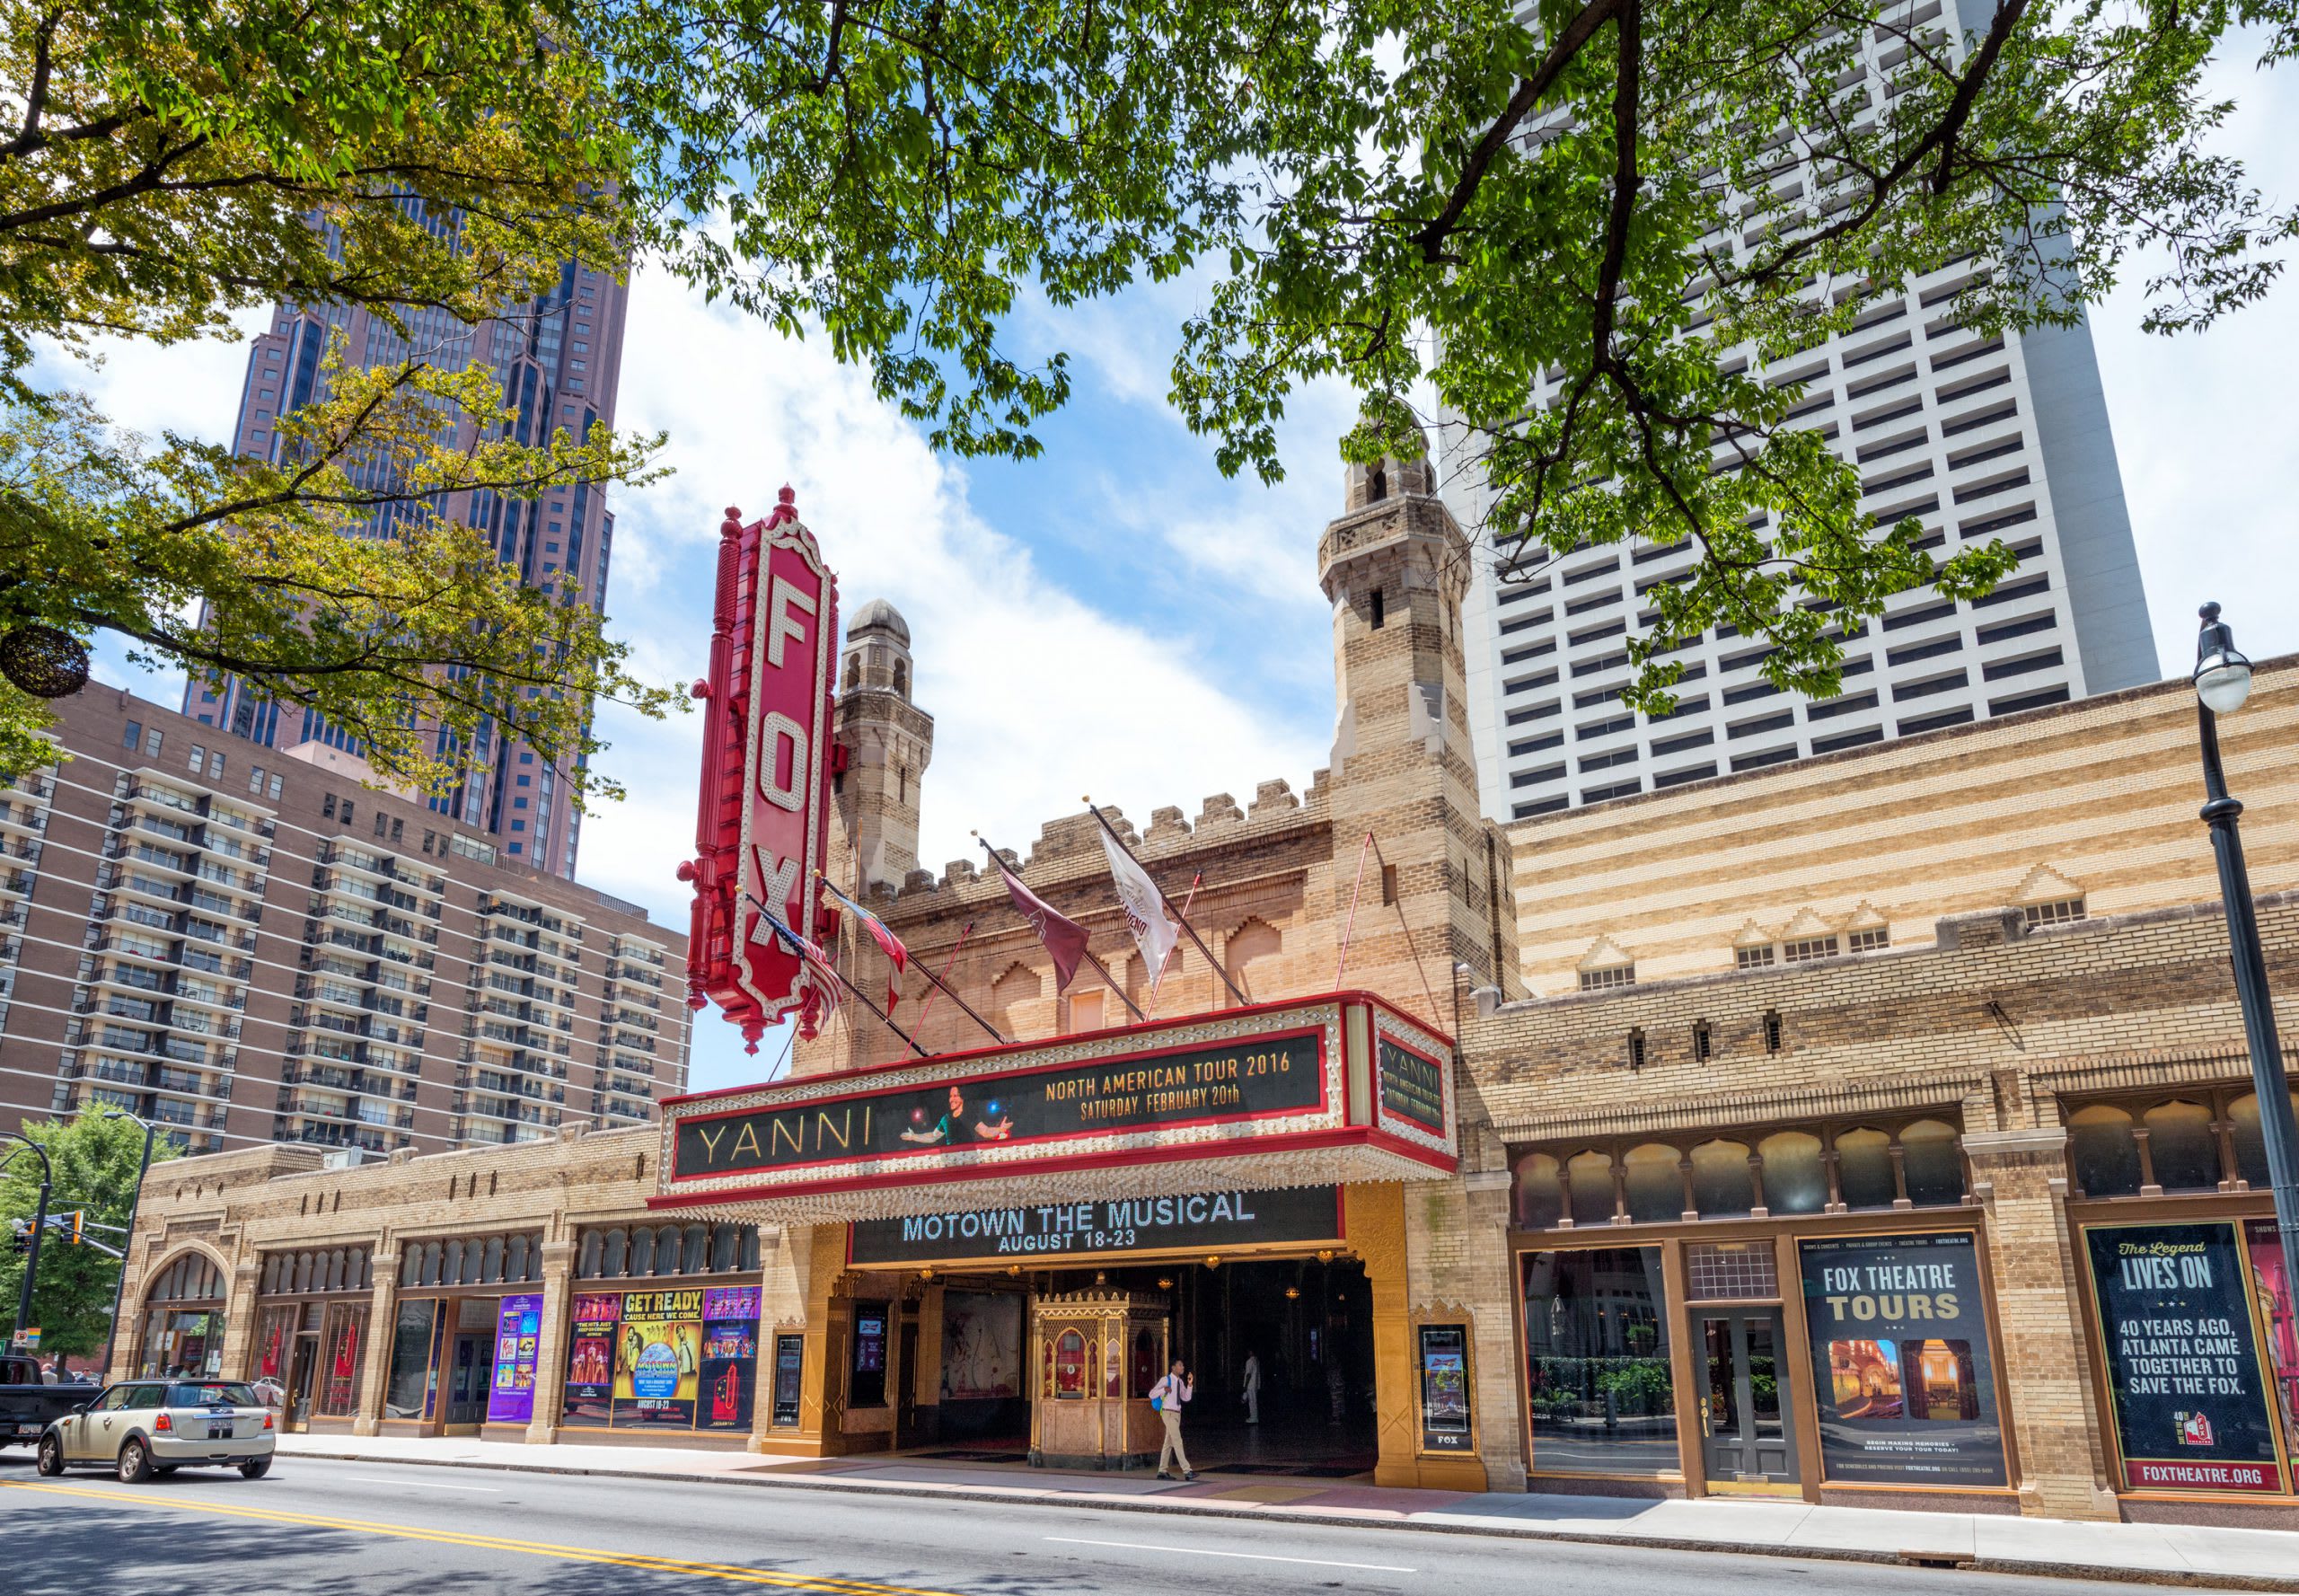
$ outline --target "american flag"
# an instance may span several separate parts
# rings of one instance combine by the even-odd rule
[[[752,898],[762,922],[772,932],[776,939],[801,958],[806,981],[821,999],[820,1018],[825,1020],[840,1008],[841,982],[825,950],[794,930],[755,897]]]

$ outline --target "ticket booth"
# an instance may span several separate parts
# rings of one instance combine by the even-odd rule
[[[1031,1336],[1034,1378],[1029,1461],[1036,1467],[1122,1468],[1154,1467],[1162,1442],[1162,1423],[1149,1403],[1149,1392],[1167,1365],[1170,1306],[1161,1294],[1097,1286],[1089,1290],[1038,1297],[1031,1306]]]

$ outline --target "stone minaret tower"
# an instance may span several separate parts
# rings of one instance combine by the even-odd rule
[[[837,788],[837,821],[849,863],[847,889],[863,898],[877,885],[898,888],[918,863],[920,780],[932,754],[934,721],[911,701],[913,673],[908,625],[893,605],[881,598],[862,604],[849,622],[841,668],[836,720],[838,740],[849,750],[849,765]]]
[[[1387,869],[1369,863],[1350,954],[1346,984],[1370,988],[1451,1033],[1479,987],[1519,992],[1507,840],[1480,818],[1474,749],[1467,727],[1460,606],[1471,577],[1472,547],[1436,491],[1433,469],[1426,453],[1347,468],[1344,514],[1328,525],[1318,547],[1320,582],[1333,607],[1338,711],[1331,769],[1338,924],[1367,832],[1373,833]]]

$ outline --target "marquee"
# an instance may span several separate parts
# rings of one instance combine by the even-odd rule
[[[1426,1179],[1452,1173],[1458,1156],[1450,1041],[1368,992],[1342,992],[1062,1038],[665,1099],[658,1192],[649,1204],[772,1222],[832,1222],[1022,1204]]]

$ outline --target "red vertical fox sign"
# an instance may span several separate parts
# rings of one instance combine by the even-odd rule
[[[709,673],[691,691],[704,704],[705,723],[695,859],[678,872],[694,886],[688,966],[691,1006],[714,1001],[754,1047],[762,1029],[795,1010],[807,1036],[832,999],[775,926],[811,938],[817,873],[826,866],[838,622],[836,583],[785,486],[773,514],[745,527],[732,507],[722,525]]]

